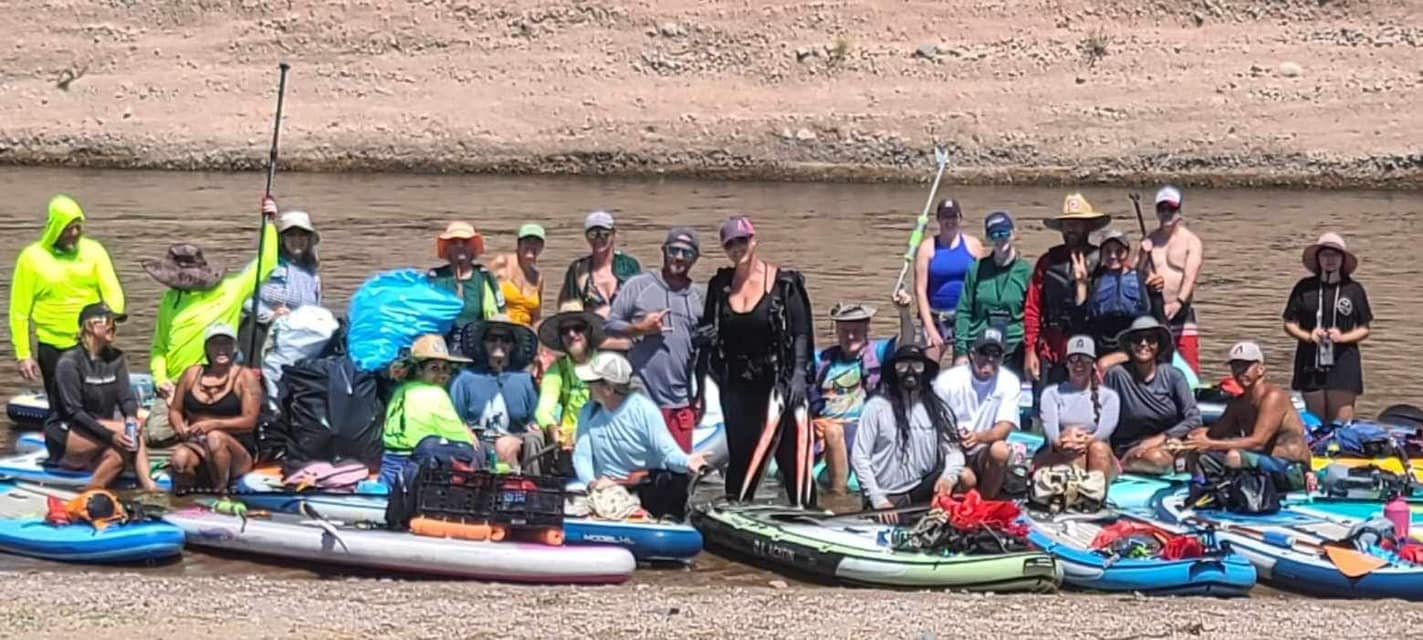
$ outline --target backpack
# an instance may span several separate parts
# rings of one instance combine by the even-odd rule
[[[1093,284],[1093,289],[1088,300],[1090,318],[1094,319],[1118,317],[1134,318],[1143,314],[1144,310],[1149,310],[1146,291],[1138,274],[1132,270],[1122,272],[1105,272],[1098,275]]]
[[[1105,475],[1099,471],[1088,471],[1072,465],[1055,465],[1038,469],[1032,476],[1031,490],[1029,500],[1032,505],[1050,512],[1075,511],[1090,513],[1098,511],[1106,504],[1107,484]]]
[[[1326,457],[1349,457],[1378,458],[1397,457],[1407,460],[1404,449],[1390,431],[1378,425],[1367,423],[1354,423],[1347,425],[1332,425],[1316,431],[1314,440],[1311,444],[1312,453],[1317,456]]]
[[[305,360],[286,367],[279,387],[277,415],[259,431],[259,457],[265,461],[282,460],[290,472],[315,461],[337,462],[351,459],[370,469],[379,468],[384,448],[382,438],[385,409],[380,399],[380,384],[377,374],[358,371],[352,361],[343,355]]]
[[[1236,469],[1226,466],[1222,454],[1211,452],[1199,457],[1199,466],[1204,478],[1200,481],[1193,481],[1188,492],[1188,505],[1196,509],[1224,509],[1233,513],[1250,514],[1273,514],[1281,510],[1281,492],[1270,473],[1252,469]]]

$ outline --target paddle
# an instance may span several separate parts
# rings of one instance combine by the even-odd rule
[[[258,320],[259,296],[261,286],[262,258],[265,242],[265,230],[266,222],[265,215],[259,226],[258,234],[259,238],[253,291],[251,295],[250,320],[252,324],[249,340],[247,361],[252,364],[257,363],[257,337],[256,324]],[[287,74],[290,68],[289,63],[283,62],[279,64],[279,83],[273,132],[265,190],[265,197],[270,197],[277,164],[279,137]]]
[[[900,271],[893,291],[898,292],[902,290],[908,270],[913,261],[919,246],[922,242],[925,230],[928,224],[930,209],[933,207],[939,185],[948,161],[948,155],[946,149],[935,147],[934,154],[937,166],[937,173],[932,185],[926,204],[921,214],[917,219],[916,226],[909,239],[907,248],[903,258],[903,264]]]
[[[1150,303],[1151,313],[1154,317],[1161,318],[1163,322],[1170,320],[1165,317],[1164,300],[1163,292],[1149,289],[1148,294]],[[1128,195],[1132,202],[1143,241],[1147,238],[1148,233],[1140,205],[1140,194],[1133,192]],[[1150,252],[1143,252],[1144,264],[1148,272],[1155,274],[1154,261]]]

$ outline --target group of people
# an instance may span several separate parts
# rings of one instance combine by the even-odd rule
[[[938,230],[917,249],[913,292],[894,292],[900,332],[889,340],[869,335],[875,307],[847,300],[829,308],[836,344],[816,350],[814,315],[803,274],[760,257],[754,222],[740,215],[721,223],[717,238],[727,261],[702,286],[692,272],[703,251],[697,230],[681,226],[667,231],[655,270],[620,250],[614,216],[597,210],[583,220],[588,252],[569,264],[558,291],[556,314],[543,314],[545,229],[534,223],[519,228],[512,253],[490,256],[473,224],[453,221],[434,241],[441,265],[428,271],[427,282],[458,297],[463,307],[448,334],[420,336],[388,374],[397,383],[386,402],[381,478],[393,483],[423,447],[466,447],[526,473],[570,473],[591,490],[621,484],[655,515],[681,516],[689,480],[712,462],[692,440],[714,382],[725,427],[727,498],[753,497],[767,456],[775,459],[792,504],[814,505],[819,482],[836,495],[848,492],[852,470],[868,507],[888,510],[942,492],[974,489],[996,496],[1014,454],[1007,437],[1020,425],[1021,378],[1029,380],[1046,441],[1035,464],[1069,464],[1101,472],[1170,473],[1179,459],[1208,454],[1295,480],[1309,460],[1302,425],[1286,391],[1268,381],[1262,351],[1253,343],[1238,343],[1227,356],[1238,393],[1221,420],[1205,429],[1185,372],[1200,367],[1194,300],[1203,261],[1202,241],[1185,226],[1181,192],[1168,185],[1155,196],[1158,226],[1136,247],[1079,193],[1066,196],[1061,214],[1045,222],[1064,240],[1030,265],[1017,249],[1018,223],[1006,210],[985,217],[985,244],[965,231],[962,205],[946,199],[937,208]],[[264,200],[263,255],[235,274],[207,264],[200,247],[179,243],[142,267],[167,290],[160,301],[149,360],[158,398],[144,415],[129,384],[126,361],[113,342],[127,302],[106,251],[84,232],[84,213],[73,198],[55,196],[43,236],[19,255],[13,285],[9,319],[21,376],[42,381],[52,406],[44,431],[52,463],[94,473],[94,485],[106,485],[130,465],[149,489],[147,446],[175,446],[171,466],[175,484],[219,488],[251,469],[264,392],[249,344],[261,344],[275,320],[301,307],[323,304],[317,232],[310,215]],[[1363,287],[1351,277],[1359,261],[1335,234],[1326,234],[1302,254],[1306,270],[1284,308],[1285,331],[1298,341],[1292,385],[1321,418],[1348,421],[1363,380],[1358,343],[1367,338],[1371,315]],[[798,473],[818,451],[826,466],[824,478]]]

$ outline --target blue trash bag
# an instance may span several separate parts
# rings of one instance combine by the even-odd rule
[[[349,309],[348,354],[359,371],[377,371],[385,368],[397,359],[403,349],[408,349],[418,336],[429,334],[447,335],[463,308],[463,301],[453,293],[433,287],[422,272],[411,269],[378,274],[364,283],[352,298]]]

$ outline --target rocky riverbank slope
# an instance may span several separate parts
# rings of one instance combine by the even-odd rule
[[[1077,0],[731,1],[459,0],[321,2],[258,0],[38,0],[0,4],[0,20],[11,37],[0,48],[0,163],[180,169],[247,169],[265,163],[279,60],[292,63],[281,163],[295,169],[666,175],[759,179],[925,179],[934,144],[950,149],[955,182],[1129,182],[1168,179],[1194,184],[1423,187],[1423,64],[1423,10],[1417,0]]]

